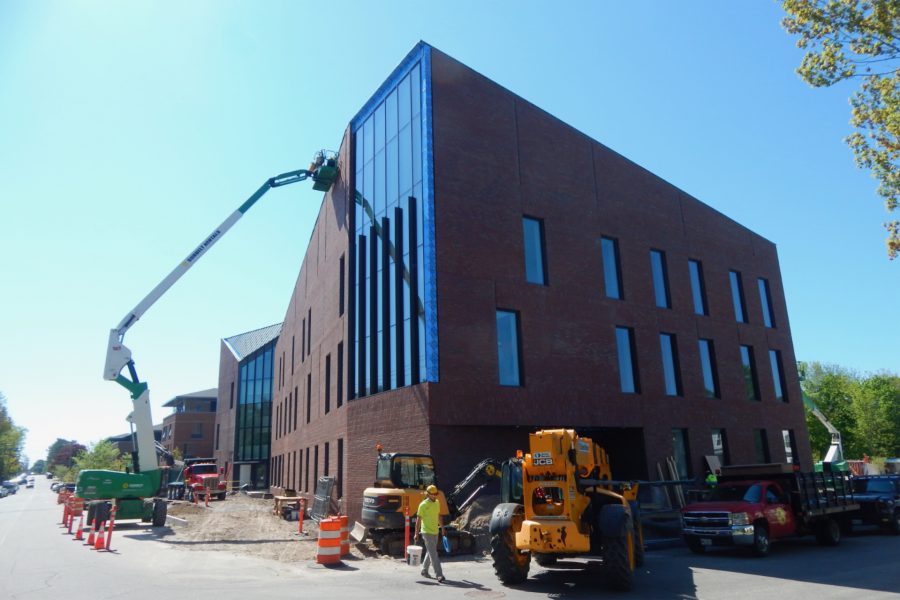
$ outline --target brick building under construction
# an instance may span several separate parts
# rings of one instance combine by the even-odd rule
[[[717,454],[724,464],[792,460],[809,469],[808,438],[775,245],[427,44],[419,42],[350,122],[339,150],[340,177],[324,198],[271,358],[270,455],[264,479],[276,490],[288,488],[310,495],[319,476],[332,475],[349,514],[358,518],[363,489],[373,481],[376,442],[389,451],[432,453],[442,486],[452,485],[484,456],[506,457],[525,446],[533,429],[566,426],[597,439],[609,451],[615,478],[656,478],[657,464],[672,456],[682,477],[703,476],[703,456]],[[228,401],[229,390],[241,389],[240,370],[229,367],[220,378],[219,420],[234,430],[240,402]]]

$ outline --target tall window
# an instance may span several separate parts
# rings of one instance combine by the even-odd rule
[[[665,256],[664,252],[652,249],[650,253],[655,302],[657,307],[666,308],[671,308],[670,297],[667,276],[667,270]]]
[[[343,342],[339,342],[337,348],[337,370],[336,385],[337,407],[340,408],[343,403],[343,375],[344,371],[343,366]]]
[[[699,349],[702,375],[704,384],[704,393],[707,398],[716,398],[720,397],[720,392],[716,367],[714,345],[712,340],[699,339]]]
[[[500,385],[515,386],[521,386],[521,381],[518,315],[515,311],[497,310],[496,315],[499,381]]]
[[[619,372],[620,376],[620,388],[623,393],[639,393],[640,389],[633,329],[625,327],[616,327],[616,336]]]
[[[431,324],[435,318],[433,247],[434,240],[430,150],[430,53],[426,48],[420,54],[411,56],[351,122],[355,149],[353,160],[353,193],[351,247],[347,270],[352,326],[348,331],[348,396],[358,398],[386,390],[433,380],[437,374],[437,327],[426,328],[426,317]]]
[[[688,263],[694,309],[695,314],[700,315],[708,315],[708,311],[702,265],[699,260],[689,260]]]
[[[331,355],[327,354],[325,360],[325,375],[324,373],[325,380],[324,384],[325,388],[324,399],[324,411],[326,415],[330,412],[331,398],[330,388],[331,376]]]
[[[788,402],[787,390],[786,389],[781,353],[779,350],[770,350],[769,353],[775,397],[777,401]]]
[[[690,452],[688,438],[688,430],[681,428],[672,428],[672,455],[674,459],[679,479],[687,479],[690,477],[691,469]]]
[[[729,274],[734,311],[737,322],[748,322],[745,308],[744,295],[741,276],[739,272],[731,270]]]
[[[339,262],[339,300],[339,316],[344,315],[345,305],[345,256],[341,255]]]
[[[306,402],[306,424],[310,423],[311,415],[311,373],[309,373],[307,377]]]
[[[215,450],[219,450],[220,427],[221,426],[217,422],[216,426],[215,443]]]
[[[542,285],[546,285],[546,268],[543,220],[523,216],[524,249],[525,253],[526,282]]]
[[[616,299],[623,299],[623,294],[619,260],[618,241],[611,238],[601,237],[601,250],[603,263],[604,283],[605,293],[606,297]]]
[[[754,436],[755,458],[757,463],[764,464],[771,462],[771,458],[768,443],[767,434],[765,429],[754,429]]]
[[[323,476],[327,477],[330,473],[330,443],[325,441],[324,445],[323,466]]]
[[[682,393],[678,358],[676,337],[672,334],[662,333],[660,336],[660,341],[663,371],[665,392],[667,396],[680,396]]]
[[[786,460],[787,463],[795,464],[799,464],[796,441],[793,429],[782,430],[782,435]]]
[[[740,350],[744,383],[746,398],[749,400],[760,400],[759,386],[753,347],[741,345]]]
[[[758,278],[758,286],[763,316],[763,320],[766,327],[773,328],[775,327],[774,312],[772,308],[769,284],[768,280],[763,278]]]
[[[726,465],[730,464],[730,459],[725,429],[711,429],[711,435],[713,450],[713,454],[718,457],[721,464]]]
[[[343,466],[344,456],[344,442],[343,438],[339,438],[337,442],[337,479],[336,483],[337,487],[337,496],[339,499],[343,497],[343,488],[344,470]]]
[[[293,410],[293,429],[295,430],[297,429],[298,401],[299,401],[298,388],[299,387],[295,386],[293,396],[293,403],[294,401]]]
[[[272,398],[275,358],[273,354],[274,341],[248,357],[240,364],[238,384],[234,461],[267,461],[269,457],[272,420]],[[264,468],[257,472],[265,473]]]

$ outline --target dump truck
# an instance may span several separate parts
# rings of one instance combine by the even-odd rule
[[[608,587],[617,590],[632,589],[635,567],[643,564],[643,538],[638,512],[638,482],[613,480],[609,461],[605,450],[588,437],[580,437],[573,429],[549,429],[529,434],[529,452],[522,452],[502,466],[501,503],[493,511],[490,523],[491,545],[490,551],[496,576],[505,585],[520,584],[527,579],[532,558],[542,567],[553,568],[560,558],[582,556],[601,556],[603,577]]]
[[[801,473],[791,464],[770,464],[724,466],[715,486],[701,501],[688,504],[681,511],[683,538],[693,553],[702,553],[711,548],[726,546],[741,546],[749,548],[756,557],[768,556],[773,541],[792,536],[815,535],[821,545],[838,545],[843,531],[849,530],[860,507],[854,498],[849,475],[842,471]]]
[[[218,467],[214,458],[192,458],[184,460],[180,470],[175,475],[175,479],[168,484],[167,499],[182,499],[193,500],[195,495],[200,502],[206,500],[206,495],[219,500],[225,500],[227,492],[225,480],[224,468]]]

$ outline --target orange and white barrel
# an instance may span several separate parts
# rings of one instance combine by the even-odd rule
[[[341,563],[340,545],[341,541],[340,518],[323,518],[319,523],[319,534],[317,543],[316,560],[317,564],[330,565]]]
[[[349,517],[346,515],[341,515],[335,518],[339,519],[340,525],[340,556],[345,556],[350,553],[349,532]]]

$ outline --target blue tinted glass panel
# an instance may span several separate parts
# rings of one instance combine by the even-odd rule
[[[711,340],[700,339],[699,343],[700,361],[704,387],[704,396],[711,398],[719,397],[718,390],[713,361],[714,354]]]
[[[545,266],[543,248],[543,225],[542,221],[535,219],[525,217],[523,221],[526,276],[526,282],[545,285]]]
[[[385,143],[385,104],[381,104],[376,110],[374,114],[374,143],[375,151],[377,152],[379,148],[383,148]]]
[[[703,277],[702,266],[699,261],[693,260],[688,261],[694,312],[698,315],[707,315],[708,311],[706,303],[706,299],[704,281]]]
[[[371,116],[363,125],[364,138],[363,141],[363,150],[362,159],[363,163],[367,163],[373,160],[374,156],[374,120]]]
[[[409,196],[413,185],[412,177],[412,157],[411,134],[411,127],[407,124],[399,133],[399,188],[401,197]]]
[[[729,273],[734,311],[736,320],[739,322],[747,322],[746,314],[744,306],[744,301],[742,283],[740,273],[731,270]]]
[[[769,353],[772,376],[776,400],[786,402],[787,398],[784,387],[784,378],[782,368],[780,351],[774,350],[770,350]]]
[[[519,354],[517,314],[515,312],[496,310],[499,382],[501,385],[514,386],[520,386]]]
[[[618,252],[616,240],[605,238],[601,238],[601,247],[603,263],[605,293],[607,297],[617,299],[622,299],[620,283]]]
[[[410,79],[408,75],[400,83],[398,89],[398,103],[399,125],[401,128],[410,122],[411,114],[410,89]]]
[[[758,381],[752,347],[748,346],[740,346],[740,351],[742,366],[742,370],[745,387],[746,398],[750,400],[760,400],[758,385]]]
[[[623,393],[637,393],[637,382],[634,357],[633,355],[632,332],[629,328],[616,327],[616,336],[619,372],[620,376],[620,388]]]
[[[660,334],[660,341],[665,391],[666,395],[673,396],[680,396],[679,373],[678,375],[675,339],[672,334]]]
[[[396,136],[398,130],[397,99],[397,90],[395,89],[390,93],[385,102],[385,116],[386,138],[389,140]]]
[[[651,253],[651,259],[652,275],[654,290],[654,295],[656,306],[663,308],[669,308],[670,306],[665,259],[665,255],[660,251],[653,250]]]
[[[763,316],[764,323],[766,327],[773,328],[775,327],[769,289],[769,285],[767,280],[763,278],[758,278],[758,286]]]

